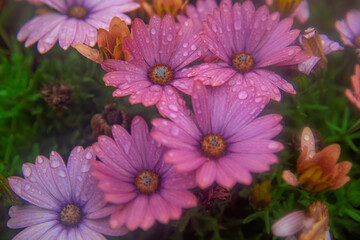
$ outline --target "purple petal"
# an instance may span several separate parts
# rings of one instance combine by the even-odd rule
[[[298,232],[304,227],[305,213],[304,211],[295,211],[285,216],[273,224],[271,228],[274,235],[278,236],[279,237],[284,237],[296,234]]]
[[[50,169],[52,173],[55,182],[57,186],[57,187],[62,194],[68,203],[71,201],[71,189],[70,180],[68,174],[67,169],[64,162],[62,158],[57,152],[53,151],[50,155]]]
[[[43,54],[50,50],[54,45],[58,39],[59,31],[61,27],[61,24],[55,27],[49,32],[42,37],[39,41],[37,45],[37,48],[40,53]]]
[[[59,32],[59,45],[65,50],[69,49],[68,48],[73,42],[74,41],[77,29],[76,19],[72,18],[68,18],[63,24]]]
[[[50,7],[57,10],[62,13],[66,13],[68,7],[67,6],[65,2],[66,1],[52,0],[40,0],[44,3]]]
[[[35,225],[27,228],[22,231],[13,238],[13,240],[25,240],[23,239],[30,240],[38,240],[42,236],[51,228],[57,224],[58,224],[58,220],[52,220],[54,221],[50,221]]]
[[[13,176],[8,178],[8,181],[11,188],[17,195],[30,203],[42,208],[49,209],[47,210],[59,211],[60,209],[61,203],[49,194],[40,186],[39,187],[39,183],[34,183],[23,179],[18,177]]]
[[[7,223],[7,227],[14,229],[27,227],[57,219],[58,217],[58,213],[54,211],[47,210],[30,204],[25,204],[27,205],[17,206],[12,206],[9,210],[9,214],[10,218]]]
[[[100,219],[94,220],[88,219],[84,219],[83,224],[87,226],[89,228],[95,231],[106,235],[113,236],[120,236],[125,234],[129,231],[124,227],[121,227],[117,229],[114,229],[110,228],[109,221],[110,220],[106,218],[104,219]]]
[[[89,228],[84,224],[80,224],[78,228],[83,239],[90,240],[106,240],[106,238],[101,234]],[[72,235],[69,234],[66,239],[76,239],[76,236]]]
[[[37,240],[60,239],[65,239],[61,237],[61,233],[63,232],[67,232],[67,230],[60,224],[56,224],[48,230],[47,229],[46,233],[41,236],[42,237]]]
[[[347,12],[346,16],[346,20],[347,24],[351,30],[354,35],[357,36],[360,34],[360,10],[352,10],[348,12]]]

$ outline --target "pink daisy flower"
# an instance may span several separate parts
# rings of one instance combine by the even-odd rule
[[[270,165],[279,161],[274,153],[283,149],[282,143],[269,140],[281,132],[282,127],[279,123],[283,117],[276,114],[271,114],[256,118],[268,101],[268,96],[256,96],[254,87],[243,88],[241,91],[235,81],[231,80],[228,84],[213,88],[204,86],[200,81],[195,81],[192,98],[192,105],[194,109],[194,114],[177,107],[175,98],[163,100],[160,104],[161,109],[170,120],[160,119],[152,120],[153,128],[152,136],[159,142],[171,149],[165,153],[164,158],[165,162],[174,164],[177,171],[182,172],[196,171],[196,182],[199,187],[206,188],[216,181],[220,185],[226,188],[230,188],[237,182],[248,185],[253,181],[250,172],[260,172],[269,171]]]
[[[336,22],[335,26],[337,30],[340,34],[342,40],[344,44],[349,46],[354,47],[359,51],[360,51],[360,10],[352,10],[346,13],[346,17],[344,20],[340,20]]]
[[[147,124],[141,117],[138,116],[133,119],[131,129],[131,135],[123,128],[119,125],[115,125],[112,130],[114,140],[106,136],[100,136],[97,143],[93,145],[94,150],[101,161],[92,161],[93,168],[92,175],[99,179],[98,187],[105,192],[105,201],[119,205],[121,209],[112,213],[110,220],[110,227],[117,228],[126,225],[128,229],[133,230],[139,227],[145,230],[149,229],[153,225],[156,220],[162,223],[168,223],[170,219],[179,219],[183,208],[193,207],[197,204],[195,196],[186,189],[195,187],[194,174],[189,174],[177,173],[172,165],[164,163],[162,157],[163,157],[164,147],[151,138],[149,132]]]
[[[108,223],[109,215],[118,207],[107,205],[103,198],[103,194],[96,186],[97,181],[88,172],[90,168],[89,161],[95,159],[95,155],[90,147],[84,150],[80,145],[74,149],[71,153],[66,166],[60,155],[56,152],[52,152],[49,159],[43,156],[37,156],[35,165],[30,163],[25,163],[22,168],[25,179],[14,176],[7,178],[11,188],[17,195],[29,203],[21,206],[12,206],[9,211],[10,219],[7,223],[8,228],[27,228],[15,236],[14,240],[22,239],[31,240],[66,239],[94,239],[103,240],[107,239],[102,234],[117,236],[125,234],[127,231],[124,227],[117,230],[111,229]]]
[[[351,82],[354,90],[354,94],[352,91],[348,89],[346,89],[345,94],[346,96],[349,100],[351,102],[356,106],[356,108],[360,110],[360,65],[355,65],[355,74],[351,76]]]
[[[314,67],[318,64],[320,60],[323,60],[325,65],[327,62],[325,56],[333,52],[343,50],[343,47],[339,43],[328,38],[327,35],[323,34],[318,35],[318,34],[314,28],[308,28],[305,32],[305,34],[301,35],[299,38],[300,43],[304,50],[308,52],[308,53],[313,56],[298,65],[298,71],[308,75]],[[314,46],[309,46],[306,44],[304,44],[303,38],[306,38],[310,42],[312,38],[316,38],[319,37],[319,39],[313,41],[317,41],[322,45],[314,47],[317,49],[310,49]]]
[[[45,13],[35,17],[22,26],[17,35],[19,41],[25,41],[25,48],[37,42],[37,48],[40,53],[45,53],[51,49],[57,40],[59,40],[59,44],[65,51],[69,46],[73,46],[77,43],[84,43],[93,47],[97,41],[97,28],[101,28],[108,29],[109,24],[112,17],[117,16],[129,24],[131,23],[131,19],[126,15],[122,13],[131,11],[139,7],[139,4],[128,0],[85,0],[81,1],[71,0],[42,0],[41,2],[54,10],[53,12]]]
[[[290,30],[293,22],[292,18],[287,18],[279,22],[279,13],[269,14],[269,10],[267,6],[263,6],[256,10],[252,2],[248,0],[242,4],[236,3],[232,6],[226,1],[224,1],[220,4],[220,8],[215,8],[212,15],[208,15],[207,19],[204,23],[204,32],[200,34],[205,44],[211,52],[224,61],[216,63],[204,63],[193,69],[188,76],[202,81],[207,85],[218,86],[232,78],[246,86],[254,86],[264,94],[275,100],[280,101],[281,96],[278,88],[290,93],[296,94],[293,86],[280,76],[273,72],[264,68],[272,66],[280,66],[297,64],[306,60],[309,56],[301,51],[301,47],[291,45],[299,34],[299,30]]]
[[[118,60],[107,60],[102,63],[102,67],[108,72],[103,79],[106,84],[119,88],[112,95],[116,97],[131,95],[129,99],[131,104],[141,103],[145,106],[149,106],[157,104],[163,94],[179,90],[187,94],[191,94],[193,80],[186,77],[187,70],[183,68],[198,59],[206,49],[201,46],[203,46],[200,38],[193,30],[193,24],[191,20],[187,21],[178,29],[172,16],[168,14],[161,20],[158,15],[151,16],[148,29],[142,19],[135,19],[132,26],[133,38],[128,37],[124,39],[123,46],[125,50],[129,51],[131,58],[130,62]]]

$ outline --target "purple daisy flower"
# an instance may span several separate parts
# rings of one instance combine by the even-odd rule
[[[12,190],[20,197],[30,203],[22,206],[12,206],[9,211],[10,219],[6,225],[10,228],[27,228],[16,235],[14,239],[38,240],[59,239],[106,239],[102,234],[117,236],[125,234],[128,230],[124,227],[117,230],[111,229],[108,223],[110,213],[119,207],[107,205],[103,198],[103,193],[96,186],[97,181],[88,172],[90,168],[89,161],[95,159],[95,155],[91,148],[84,149],[78,145],[71,153],[66,167],[62,158],[58,153],[52,152],[49,159],[43,156],[37,156],[35,165],[30,163],[25,163],[22,168],[25,179],[14,176],[8,178],[9,184]]]
[[[108,72],[103,79],[106,84],[119,88],[112,95],[117,97],[131,95],[129,99],[131,104],[141,103],[145,106],[150,106],[158,103],[163,94],[167,94],[179,90],[187,94],[191,94],[193,80],[186,77],[188,70],[183,68],[201,57],[206,50],[203,46],[202,41],[193,29],[193,22],[189,20],[182,24],[179,29],[171,15],[167,14],[162,21],[158,15],[151,16],[148,29],[142,19],[135,19],[132,26],[133,38],[128,37],[124,39],[123,46],[125,50],[129,51],[131,58],[130,62],[118,60],[107,60],[102,63],[102,67]]]
[[[359,51],[360,51],[360,10],[352,10],[346,13],[346,17],[344,20],[340,20],[336,22],[335,26],[337,30],[340,34],[342,40],[344,44],[349,46],[354,47]]]
[[[43,14],[35,17],[22,26],[17,35],[19,41],[25,41],[25,48],[37,42],[37,48],[40,53],[45,53],[51,49],[57,40],[59,40],[59,44],[65,51],[70,45],[73,46],[77,43],[84,43],[93,47],[97,41],[97,28],[101,28],[108,29],[109,24],[112,17],[117,16],[129,24],[131,23],[131,19],[123,13],[134,10],[139,7],[139,4],[128,0],[85,0],[81,1],[73,0],[42,0],[42,2],[55,11]]]
[[[92,161],[93,168],[92,175],[99,179],[98,187],[105,192],[105,200],[113,204],[117,204],[122,208],[112,214],[110,220],[110,227],[116,228],[126,225],[128,229],[133,230],[139,227],[145,230],[149,229],[153,225],[156,220],[162,223],[168,223],[170,219],[179,219],[183,208],[193,207],[197,204],[196,197],[186,189],[196,186],[193,173],[177,173],[172,165],[163,162],[163,157],[164,147],[151,138],[147,124],[139,115],[133,119],[131,129],[131,135],[123,128],[119,125],[115,125],[112,130],[114,140],[106,136],[100,136],[97,143],[92,146],[94,150],[101,161]]]
[[[211,52],[224,61],[216,63],[204,63],[193,69],[188,76],[203,81],[205,85],[219,86],[233,77],[244,86],[254,86],[264,94],[275,100],[280,101],[281,96],[278,88],[290,93],[296,93],[292,85],[284,79],[272,71],[265,69],[266,67],[292,65],[305,61],[309,56],[303,52],[299,46],[291,45],[299,34],[299,30],[290,30],[293,23],[293,18],[287,18],[279,22],[279,13],[277,12],[270,14],[267,6],[263,6],[256,10],[251,1],[246,1],[242,4],[236,3],[232,6],[226,1],[222,1],[219,8],[215,8],[213,14],[207,16],[207,20],[203,22],[204,24],[204,31],[200,36]]]
[[[174,164],[177,171],[182,172],[189,172],[196,171],[196,181],[199,187],[206,188],[216,181],[220,185],[226,188],[230,188],[237,182],[248,185],[252,182],[251,172],[264,172],[270,169],[269,165],[278,162],[277,156],[272,154],[283,149],[282,143],[270,140],[281,131],[282,127],[279,123],[282,117],[276,114],[267,115],[257,118],[256,117],[268,102],[268,96],[256,96],[254,87],[242,88],[235,80],[231,80],[220,87],[206,87],[199,81],[195,81],[192,98],[192,105],[194,109],[194,114],[177,107],[175,98],[160,103],[163,112],[171,120],[159,119],[154,119],[152,136],[156,140],[169,148],[164,157],[165,162]]]

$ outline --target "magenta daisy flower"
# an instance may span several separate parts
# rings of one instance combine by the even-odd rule
[[[188,76],[202,81],[207,85],[218,86],[232,78],[236,78],[243,86],[254,86],[264,94],[277,101],[281,99],[279,88],[287,92],[295,94],[293,86],[284,79],[272,71],[265,69],[266,67],[275,66],[293,65],[306,60],[309,56],[301,51],[301,47],[291,45],[299,34],[299,30],[290,30],[293,22],[293,18],[287,18],[279,22],[279,13],[269,14],[269,10],[267,6],[262,6],[257,11],[251,1],[245,1],[241,6],[238,2],[232,6],[228,4],[228,1],[222,1],[219,8],[215,8],[213,14],[208,16],[206,21],[204,21],[204,32],[200,35],[210,51],[220,58],[223,62],[213,63],[204,63],[193,69]]]
[[[277,162],[277,156],[273,154],[283,149],[282,143],[270,140],[281,131],[282,127],[279,123],[282,117],[276,114],[268,115],[256,118],[268,101],[268,96],[256,96],[254,87],[240,89],[233,79],[226,84],[216,88],[206,87],[199,81],[195,81],[192,98],[192,105],[194,109],[194,114],[184,111],[176,106],[176,99],[168,99],[160,103],[163,112],[171,120],[155,119],[152,122],[154,128],[152,134],[155,140],[167,146],[170,150],[165,153],[164,158],[165,162],[174,164],[177,171],[182,172],[196,171],[196,181],[199,187],[206,188],[216,181],[220,185],[226,188],[230,188],[237,182],[248,185],[252,182],[251,172],[264,172],[270,169],[269,165]]]
[[[37,48],[40,53],[45,53],[51,49],[57,40],[59,40],[59,45],[66,50],[70,45],[73,46],[77,43],[84,43],[93,47],[97,41],[97,28],[101,28],[108,29],[109,24],[112,17],[117,16],[129,24],[131,23],[131,19],[126,15],[122,13],[131,11],[139,7],[139,4],[128,0],[85,0],[81,1],[71,0],[42,0],[43,3],[55,11],[47,13],[35,17],[22,26],[17,35],[19,41],[25,41],[25,48],[37,42]]]
[[[126,225],[128,229],[133,230],[139,227],[145,230],[149,229],[153,225],[156,220],[162,223],[168,223],[170,219],[179,219],[183,208],[192,207],[196,205],[196,197],[186,189],[195,187],[194,175],[190,173],[177,173],[172,165],[163,162],[163,158],[164,147],[151,138],[149,132],[147,124],[142,118],[137,116],[133,119],[131,129],[131,135],[123,128],[119,125],[115,125],[112,130],[114,140],[106,136],[100,136],[97,143],[92,146],[94,150],[101,161],[92,161],[93,168],[92,175],[99,179],[98,187],[105,192],[105,200],[111,203],[120,205],[121,209],[113,213],[110,219],[110,227],[116,228]]]
[[[102,63],[102,67],[108,72],[103,79],[106,84],[119,88],[112,95],[117,97],[131,95],[129,99],[131,104],[141,103],[145,106],[149,106],[157,104],[163,94],[179,90],[187,94],[191,94],[193,80],[186,77],[188,71],[183,68],[196,60],[206,51],[199,36],[193,30],[193,24],[191,20],[187,21],[178,28],[172,16],[168,14],[162,20],[156,15],[152,16],[148,28],[141,19],[135,19],[132,27],[133,39],[129,37],[124,39],[123,48],[129,52],[132,58],[129,62],[118,60],[107,60]]]
[[[344,44],[355,48],[360,51],[360,10],[352,10],[346,13],[346,17],[344,20],[340,20],[336,22],[335,26],[337,30],[340,34],[342,40]]]
[[[95,159],[95,155],[90,147],[84,150],[82,147],[76,147],[71,153],[66,167],[62,158],[58,153],[52,152],[49,159],[43,156],[37,156],[35,165],[30,163],[25,163],[22,168],[25,179],[14,176],[8,178],[9,184],[12,190],[20,197],[30,203],[25,205],[11,207],[9,211],[10,219],[6,225],[10,228],[26,228],[13,238],[15,239],[37,240],[58,239],[97,239],[102,240],[106,239],[102,234],[118,236],[124,234],[128,231],[124,227],[117,230],[111,229],[108,223],[109,216],[111,212],[116,210],[117,206],[106,205],[101,191],[95,187],[97,182],[88,172],[90,168],[89,161]]]

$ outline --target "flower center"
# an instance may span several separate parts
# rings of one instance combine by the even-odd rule
[[[135,179],[135,185],[139,191],[139,192],[143,193],[148,194],[156,192],[159,186],[160,180],[160,178],[158,174],[153,170],[144,170],[138,174]]]
[[[208,133],[208,134],[204,136],[200,142],[200,146],[203,153],[209,157],[215,158],[218,157],[224,153],[227,147],[226,141],[225,140],[220,134],[216,134]]]
[[[152,83],[160,85],[165,85],[169,83],[173,78],[173,73],[174,73],[171,67],[165,64],[156,64],[149,70],[148,75],[149,78]]]
[[[80,209],[76,206],[72,204],[69,204],[64,207],[63,208],[60,213],[60,222],[64,225],[68,227],[72,227],[75,226],[80,222],[81,218],[81,213]]]
[[[79,19],[82,19],[86,17],[87,15],[87,10],[83,7],[79,5],[74,5],[69,9],[68,14],[68,16]]]
[[[359,35],[355,37],[354,43],[359,47],[360,47],[360,35]]]
[[[233,56],[232,61],[232,65],[233,67],[241,72],[247,72],[251,70],[254,66],[255,62],[253,56],[245,52],[240,52],[242,53],[235,53]]]

